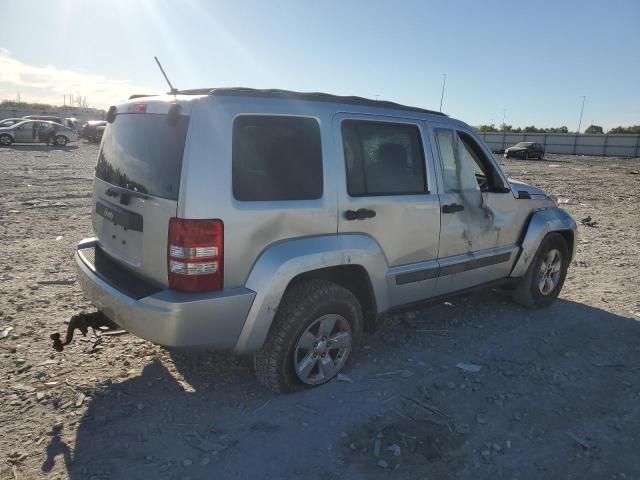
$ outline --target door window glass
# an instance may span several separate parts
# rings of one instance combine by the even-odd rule
[[[250,201],[306,200],[322,198],[323,190],[323,179],[320,129],[317,121],[311,118],[280,116],[247,115],[236,118],[233,128],[232,179],[234,196],[237,200]]]
[[[445,192],[478,191],[488,191],[493,187],[494,177],[490,161],[480,146],[469,134],[462,132],[455,132],[450,129],[435,129],[436,144],[439,151],[442,167]]]
[[[373,196],[418,194],[427,192],[424,155],[419,128],[415,125],[354,120],[344,120],[341,125],[347,180],[347,190],[350,196]]]

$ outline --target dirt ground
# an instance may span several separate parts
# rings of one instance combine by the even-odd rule
[[[0,479],[12,479],[289,479],[374,478],[387,479],[640,479],[640,177],[640,160],[550,155],[543,161],[501,160],[510,176],[553,192],[579,223],[579,249],[560,298],[551,308],[531,312],[490,291],[461,297],[400,316],[386,318],[382,329],[368,335],[342,379],[319,388],[285,396],[273,396],[255,383],[248,359],[219,354],[188,355],[169,351],[129,335],[81,338],[59,354],[52,350],[49,334],[63,331],[71,314],[92,310],[74,279],[73,248],[80,239],[91,236],[90,195],[97,148],[84,143],[63,149],[21,145],[0,150]],[[481,369],[474,373],[455,367],[460,362],[477,364]],[[591,216],[590,227],[580,221]]]

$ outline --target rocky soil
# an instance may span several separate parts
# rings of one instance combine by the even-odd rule
[[[369,334],[344,375],[324,387],[284,396],[272,396],[253,381],[249,360],[221,354],[172,352],[129,335],[78,338],[60,354],[51,349],[50,333],[63,331],[71,314],[91,310],[75,281],[72,254],[76,242],[91,235],[91,183],[97,148],[84,144],[62,149],[27,145],[0,149],[0,479],[251,479],[255,478],[506,479],[640,479],[640,165],[640,160],[550,155],[543,161],[502,160],[510,176],[542,187],[558,196],[559,201],[579,222],[579,248],[560,299],[548,310],[529,311],[492,292],[464,296],[399,316],[385,318],[379,331]]]

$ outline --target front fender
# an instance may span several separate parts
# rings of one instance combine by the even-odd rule
[[[345,265],[358,265],[364,268],[369,276],[378,311],[387,310],[389,302],[385,276],[389,265],[379,245],[369,236],[357,234],[344,235],[327,235],[282,241],[267,248],[260,256],[254,265],[247,281],[245,287],[257,293],[233,352],[240,354],[254,352],[262,347],[282,297],[291,280],[300,274],[323,268]]]
[[[535,212],[530,218],[525,235],[522,242],[520,255],[514,266],[510,275],[512,277],[520,277],[525,275],[530,264],[534,258],[542,241],[548,233],[568,231],[572,232],[573,238],[570,261],[574,258],[576,249],[577,240],[576,236],[577,232],[577,226],[575,221],[564,209],[558,208],[550,208]]]

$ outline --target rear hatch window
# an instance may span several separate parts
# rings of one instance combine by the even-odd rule
[[[118,114],[113,123],[108,125],[103,137],[96,170],[96,177],[111,184],[149,195],[174,200],[178,199],[182,162],[189,117],[179,116],[176,125],[170,125],[166,115],[152,114]]]

